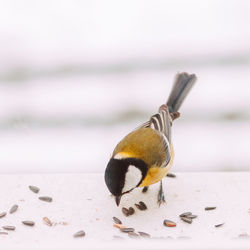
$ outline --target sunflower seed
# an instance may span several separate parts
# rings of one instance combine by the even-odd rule
[[[224,225],[224,223],[219,224],[215,225],[215,227],[220,227]]]
[[[72,236],[76,238],[79,237],[84,237],[85,236],[85,232],[82,230],[77,232]]]
[[[124,229],[120,229],[120,231],[125,233],[134,232],[135,229],[133,228],[122,228]]]
[[[136,233],[132,232],[128,232],[128,236],[131,238],[135,238],[134,239],[139,237],[140,236]]]
[[[114,224],[113,226],[117,228],[122,229],[127,228],[122,224]]]
[[[6,230],[15,230],[15,227],[13,226],[3,226],[2,228]]]
[[[192,213],[190,212],[187,212],[180,214],[179,217],[186,217],[190,215],[192,215]]]
[[[11,214],[17,211],[18,207],[19,206],[15,204],[15,205],[12,206],[9,212]]]
[[[146,193],[148,190],[148,186],[145,186],[142,190],[143,193]]]
[[[121,219],[120,221],[117,217],[113,217],[113,221],[117,224],[122,224]]]
[[[209,210],[213,210],[217,208],[215,207],[205,207],[205,210],[208,211]]]
[[[175,178],[177,176],[175,174],[171,173],[167,173],[166,177],[167,176],[168,177]]]
[[[129,216],[130,214],[129,210],[127,208],[123,207],[122,210],[122,211],[125,216]]]
[[[164,220],[163,224],[168,227],[176,227],[176,223],[172,221],[168,220]]]
[[[146,238],[150,238],[151,237],[150,234],[148,234],[144,232],[138,232],[141,237]]]
[[[135,212],[134,208],[133,207],[129,207],[129,215],[133,215]]]
[[[44,217],[43,216],[43,220],[46,225],[51,226],[52,226],[52,222],[48,219],[50,218]]]
[[[140,201],[139,204],[135,204],[136,208],[140,210],[142,210],[142,211],[147,209],[147,207],[144,202]]]
[[[40,200],[47,202],[52,202],[52,198],[51,197],[43,196],[44,197],[39,197]]]
[[[182,220],[187,223],[191,224],[192,223],[192,219],[185,217],[181,217]]]
[[[197,215],[192,215],[194,214],[186,216],[185,217],[190,219],[194,219],[198,217]]]
[[[7,213],[6,212],[2,212],[1,214],[0,212],[0,218],[4,217],[4,215],[5,217]]]
[[[41,190],[37,187],[35,186],[29,186],[29,188],[32,192],[37,193]]]
[[[0,235],[8,235],[8,233],[6,232],[0,232]]]
[[[34,226],[35,224],[35,222],[31,221],[22,221],[23,224],[29,226]]]

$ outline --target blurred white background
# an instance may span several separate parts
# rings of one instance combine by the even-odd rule
[[[200,0],[150,1],[85,1],[76,0],[38,1],[10,0],[0,2],[0,173],[91,172],[103,172],[114,147],[121,138],[157,111],[159,105],[165,102],[171,89],[174,76],[177,72],[185,71],[198,75],[198,81],[180,110],[182,117],[174,123],[174,141],[176,156],[173,171],[234,171],[249,170],[250,158],[250,1],[236,0],[198,1]]]

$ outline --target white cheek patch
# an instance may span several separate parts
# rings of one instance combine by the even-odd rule
[[[134,166],[132,165],[131,164],[128,168],[128,170],[125,177],[125,182],[124,186],[122,190],[122,193],[126,192],[136,187],[141,180],[142,178],[142,174],[140,170]]]

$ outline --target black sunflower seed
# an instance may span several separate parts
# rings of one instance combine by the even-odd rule
[[[129,209],[128,209],[124,207],[123,206],[122,211],[125,216],[129,216],[130,214]]]
[[[128,211],[129,213],[129,215],[133,215],[135,212],[134,208],[133,207],[129,207]]]
[[[191,224],[192,223],[192,219],[185,217],[181,217],[181,221],[182,220],[187,223]]]
[[[120,229],[120,231],[126,233],[133,232],[136,230],[133,228],[122,228],[124,229]]]
[[[15,227],[13,226],[3,226],[2,228],[6,230],[13,230],[11,231],[15,230]]]
[[[219,224],[215,225],[215,227],[220,227],[224,225],[224,223]]]
[[[215,207],[205,207],[205,210],[208,211],[209,210],[213,210],[217,208]]]
[[[128,236],[131,238],[139,238],[139,235],[137,233],[133,232],[128,232]]]
[[[31,221],[22,221],[23,224],[29,226],[34,226],[35,224],[35,222]]]
[[[171,173],[167,173],[166,177],[167,176],[168,177],[175,178],[177,176],[175,174]]]
[[[181,214],[180,213],[179,217],[186,217],[190,215],[192,215],[192,213],[190,212],[185,212]]]

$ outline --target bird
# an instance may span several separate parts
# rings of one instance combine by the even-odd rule
[[[197,79],[196,75],[184,72],[176,74],[173,85],[166,103],[160,106],[157,113],[151,116],[149,120],[135,129],[127,135],[117,144],[107,165],[104,176],[105,182],[109,191],[115,198],[118,207],[122,196],[130,192],[134,189],[139,187],[143,187],[143,192],[146,192],[149,186],[160,181],[160,186],[157,198],[158,205],[165,203],[165,198],[162,184],[162,180],[168,173],[173,163],[174,156],[174,152],[171,133],[173,121],[180,116],[179,109],[191,89],[195,83]]]

